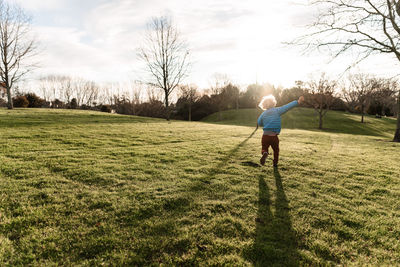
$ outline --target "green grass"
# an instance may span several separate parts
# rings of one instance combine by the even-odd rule
[[[361,116],[358,114],[353,114],[336,111],[328,111],[323,124],[324,131],[339,133],[355,134],[359,135],[388,136],[393,138],[396,127],[396,120],[393,118],[377,118],[370,116],[365,116],[365,123],[361,123]],[[262,110],[258,109],[241,109],[239,110],[231,110],[223,111],[221,115],[222,120],[221,121],[218,113],[213,114],[203,119],[203,121],[212,123],[234,125],[248,126],[255,127],[257,122],[257,118],[261,114]],[[282,116],[282,128],[292,129],[317,130],[318,126],[318,119],[317,114],[313,109],[305,108],[295,108]]]
[[[399,163],[400,145],[387,141],[391,135],[392,121],[378,121],[368,118],[368,128],[382,130],[376,134],[349,134],[331,131],[312,131],[301,129],[283,129],[281,136],[281,155],[279,171],[273,171],[270,159],[264,167],[258,167],[261,131],[254,133],[251,127],[202,123],[176,122],[82,111],[22,110],[9,111],[2,109],[0,115],[0,265],[21,266],[84,265],[128,266],[155,265],[255,265],[261,266],[332,265],[400,265],[400,168]]]

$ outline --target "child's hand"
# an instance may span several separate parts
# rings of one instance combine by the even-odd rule
[[[304,103],[304,96],[300,96],[298,100],[298,102],[300,105],[303,101]]]

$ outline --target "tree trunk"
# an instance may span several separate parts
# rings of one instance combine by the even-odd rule
[[[12,109],[14,108],[13,105],[12,99],[11,88],[7,85],[6,87],[8,99],[8,103],[7,105],[8,109]]]
[[[323,117],[322,112],[319,112],[319,129],[322,129],[323,123]]]
[[[239,110],[239,98],[237,95],[236,100],[236,110]]]
[[[190,102],[189,107],[189,121],[191,121],[191,117],[192,113],[191,115],[192,111],[192,106]]]
[[[396,142],[400,142],[400,93],[399,91],[398,99],[398,103],[397,120],[397,127],[393,141]]]
[[[166,114],[166,120],[169,121],[170,121],[170,114],[169,105],[168,94],[165,90],[165,98]]]
[[[362,115],[361,119],[361,123],[364,123],[364,108],[362,105],[361,110],[361,115]]]

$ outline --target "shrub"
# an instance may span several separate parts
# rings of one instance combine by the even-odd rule
[[[35,94],[33,93],[27,93],[29,94],[25,94],[25,96],[29,103],[28,106],[30,108],[40,108],[46,105],[46,101]]]
[[[166,116],[166,109],[163,103],[163,102],[156,100],[151,100],[150,102],[142,103],[136,106],[137,111],[135,115],[142,116],[150,117],[165,118]],[[173,105],[170,106],[170,112],[174,109]]]
[[[4,99],[0,98],[0,107],[7,107],[7,103]]]
[[[215,105],[213,99],[207,95],[204,95],[197,101],[193,104],[192,109],[192,120],[195,121],[201,120],[203,118],[209,115],[218,111],[218,109]]]
[[[58,99],[55,99],[55,100],[51,102],[51,107],[54,108],[65,108],[65,103]]]
[[[27,108],[29,106],[29,102],[25,95],[19,95],[13,98],[13,103],[14,107]]]
[[[123,96],[124,97],[118,98],[114,98],[115,103],[115,107],[116,113],[120,114],[131,115],[135,115],[135,105],[127,98]]]
[[[77,109],[78,105],[77,100],[76,98],[73,98],[70,103],[69,102],[68,108],[73,109]]]
[[[80,109],[85,110],[91,110],[91,107],[89,105],[83,104],[80,106]]]
[[[111,113],[112,110],[110,105],[102,105],[100,109],[102,113],[103,112]]]

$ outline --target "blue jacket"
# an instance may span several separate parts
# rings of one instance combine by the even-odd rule
[[[288,111],[298,105],[298,100],[291,102],[288,104],[280,107],[276,107],[268,109],[263,112],[258,119],[258,125],[262,126],[264,131],[271,131],[276,133],[279,134],[281,130],[281,118],[280,116]]]

